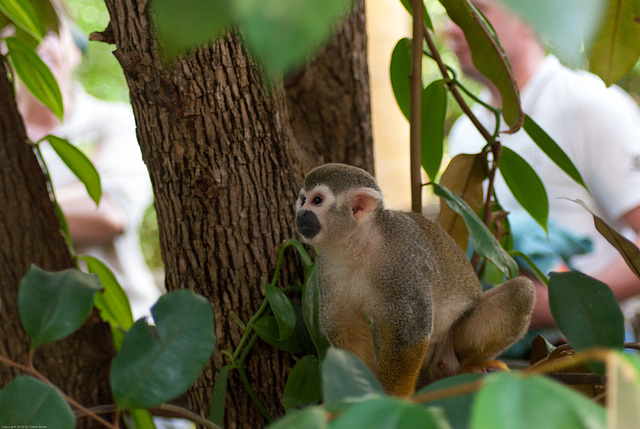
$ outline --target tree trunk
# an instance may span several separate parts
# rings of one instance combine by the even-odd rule
[[[73,267],[73,262],[60,229],[48,191],[45,176],[39,164],[32,147],[28,144],[22,120],[17,110],[13,89],[7,78],[5,59],[0,56],[0,301],[0,354],[20,363],[26,363],[29,350],[29,340],[21,325],[17,305],[18,289],[20,282],[32,264],[48,270],[55,271]],[[62,390],[81,403],[88,406],[112,403],[109,385],[109,366],[113,351],[109,328],[92,317],[82,329],[64,340],[39,347],[35,352],[34,366]],[[0,388],[8,384],[20,372],[0,364]]]
[[[358,82],[360,92],[331,103],[348,103],[348,115],[343,119],[337,112],[308,127],[328,128],[323,121],[331,120],[334,127],[345,119],[349,122],[337,129],[330,138],[343,134],[334,144],[345,146],[339,154],[324,155],[330,133],[323,131],[302,149],[296,140],[290,122],[283,84],[265,90],[259,69],[242,47],[238,33],[232,31],[212,45],[195,50],[165,68],[162,64],[147,13],[146,0],[107,0],[117,57],[123,66],[137,123],[138,139],[153,183],[167,290],[188,288],[210,298],[215,311],[217,346],[213,357],[188,395],[190,408],[204,416],[208,413],[212,388],[217,371],[228,362],[219,350],[233,351],[243,333],[233,316],[247,323],[264,299],[263,281],[273,275],[278,245],[295,236],[293,207],[305,169],[326,159],[357,163],[371,170],[372,158],[367,82]],[[292,362],[291,357],[259,341],[253,348],[247,366],[249,379],[258,396],[273,416],[282,414],[281,394]],[[262,427],[266,422],[252,401],[233,370],[229,379],[225,422],[228,427]],[[367,80],[366,63],[360,62],[358,78]],[[292,284],[298,273],[291,271],[283,274]],[[351,128],[358,113],[357,123],[360,131],[354,132]],[[300,90],[299,99],[311,97]],[[334,69],[343,66],[336,57]],[[325,148],[313,148],[322,140]],[[295,110],[295,101],[290,100],[290,109]],[[307,157],[314,151],[322,157]],[[357,15],[363,20],[361,8]],[[351,149],[357,147],[357,157]]]

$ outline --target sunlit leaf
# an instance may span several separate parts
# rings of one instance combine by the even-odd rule
[[[451,160],[438,183],[460,197],[471,209],[474,213],[479,214],[483,207],[483,181],[487,178],[488,168],[485,154],[459,154]],[[469,233],[463,217],[451,209],[448,204],[441,201],[439,214],[437,222],[454,240],[465,253],[468,246]]]
[[[458,214],[462,216],[469,231],[475,251],[482,256],[486,257],[492,261],[508,278],[515,278],[519,271],[518,266],[514,259],[506,252],[473,210],[459,197],[444,187],[436,184],[433,184],[435,194],[444,199],[451,209]]]
[[[0,428],[49,428],[72,429],[76,427],[76,420],[72,410],[57,388],[30,376],[22,375],[14,379],[4,388],[0,392]]]
[[[348,351],[334,348],[329,348],[322,363],[321,369],[322,379],[322,391],[324,400],[329,409],[348,399],[359,398],[373,394],[384,394],[384,390],[380,383],[366,365],[354,355]]]
[[[510,132],[515,132],[521,127],[524,119],[524,114],[521,108],[518,88],[511,69],[495,36],[487,27],[482,19],[468,0],[440,0],[453,22],[461,28],[469,45],[474,66],[497,87],[501,95],[502,105],[502,114],[506,122],[510,127]]]
[[[422,94],[421,121],[421,164],[431,181],[435,182],[442,161],[444,140],[445,124],[447,105],[447,91],[443,80],[436,80],[430,84],[424,89]]]
[[[32,0],[0,0],[0,10],[18,26],[27,32],[38,40],[40,40],[44,37],[46,30],[45,23],[38,12],[38,7],[34,4]]]
[[[622,350],[624,342],[624,318],[616,297],[607,285],[578,271],[571,271],[562,273],[551,272],[549,284],[549,303],[552,314],[560,330],[575,350],[579,351],[598,346]],[[588,366],[599,374],[604,375],[603,367],[599,364]]]
[[[581,205],[592,214],[596,229],[610,244],[616,248],[625,261],[628,266],[635,275],[640,278],[640,249],[631,241],[622,235],[604,221],[600,217],[596,216],[584,202],[580,200],[571,200]]]
[[[155,326],[150,326],[145,319],[138,320],[125,335],[121,350],[112,361],[110,382],[114,398],[121,409],[150,408],[179,396],[193,383],[212,354],[215,344],[214,315],[209,301],[189,290],[184,289],[164,294],[151,309]]]
[[[156,429],[155,423],[151,414],[148,410],[142,409],[132,409],[134,410],[129,410],[135,429]]]
[[[295,364],[290,373],[286,383],[283,395],[283,404],[286,412],[301,407],[318,404],[321,397],[321,383],[319,361],[314,355],[307,355],[301,359]]]
[[[534,376],[524,377],[516,372],[498,372],[485,377],[484,387],[477,393],[472,412],[471,429],[502,429],[525,428],[564,429],[569,428],[594,429],[604,429],[606,425],[604,408],[571,389],[542,376]]]
[[[53,149],[65,164],[83,184],[92,200],[98,205],[101,198],[102,192],[100,177],[98,172],[93,164],[85,154],[72,144],[66,140],[52,135],[48,135],[42,139],[48,141]]]
[[[5,40],[11,62],[17,74],[26,87],[34,96],[39,101],[48,108],[62,121],[63,116],[63,105],[62,96],[59,88],[54,76],[48,67],[40,58],[32,47],[22,40],[16,37],[8,37]]]
[[[554,163],[579,184],[583,186],[586,190],[586,186],[579,172],[570,159],[566,154],[548,134],[530,117],[526,114],[524,124],[524,129],[526,132],[536,144]]]
[[[518,202],[545,231],[547,231],[548,216],[549,208],[548,199],[544,185],[538,175],[528,163],[519,155],[514,151],[503,145],[499,165],[499,170],[509,189]]]
[[[409,119],[410,99],[410,86],[409,79],[411,72],[411,40],[406,37],[398,41],[392,52],[390,64],[390,80],[395,99],[399,107],[405,118]]]
[[[59,340],[69,335],[81,326],[88,317],[93,307],[94,296],[101,288],[100,282],[97,276],[72,269],[55,272],[48,272],[32,265],[20,284],[18,295],[18,307],[21,321],[25,330],[31,339],[31,347],[35,348],[42,344]]]
[[[634,0],[609,0],[607,4],[607,8],[602,25],[589,53],[589,58],[591,71],[601,77],[607,85],[614,84],[632,69],[640,56],[640,16],[640,1]]]

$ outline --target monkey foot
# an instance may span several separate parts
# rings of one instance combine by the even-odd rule
[[[496,371],[508,371],[509,369],[506,364],[500,361],[496,360],[481,362],[476,364],[466,365],[462,368],[461,373],[490,373]]]

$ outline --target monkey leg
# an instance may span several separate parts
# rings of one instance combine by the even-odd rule
[[[454,346],[456,354],[460,361],[462,372],[484,372],[497,369],[507,369],[503,363],[492,360],[501,352],[521,338],[528,329],[535,300],[535,289],[533,283],[525,277],[518,277],[493,288],[483,293],[476,304],[456,325],[454,329]]]
[[[375,374],[377,368],[374,347],[373,337],[368,320],[364,315],[356,316],[350,315],[332,319],[330,325],[325,328],[330,343],[335,347],[347,350],[355,355]]]
[[[416,381],[420,372],[429,341],[428,337],[413,343],[402,344],[398,339],[394,337],[390,329],[380,329],[378,341],[379,356],[377,376],[383,387],[388,394],[403,397],[411,396],[415,390]]]

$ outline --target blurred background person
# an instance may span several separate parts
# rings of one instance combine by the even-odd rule
[[[138,229],[145,211],[152,200],[152,190],[147,170],[141,156],[135,133],[135,122],[130,106],[124,103],[104,101],[88,95],[79,83],[73,81],[73,71],[81,60],[81,53],[67,24],[62,21],[59,35],[52,32],[48,33],[36,50],[50,68],[56,78],[63,96],[64,108],[64,122],[60,122],[52,112],[41,104],[24,88],[19,88],[17,96],[18,107],[23,117],[28,137],[34,142],[49,134],[64,138],[82,150],[91,160],[99,171],[103,192],[99,206],[90,198],[84,186],[58,157],[47,142],[41,143],[41,150],[49,171],[57,199],[66,217],[76,253],[94,256],[106,264],[113,272],[129,298],[134,319],[150,314],[149,310],[161,294],[144,260],[140,247]]]
[[[607,88],[600,78],[587,72],[568,69],[553,55],[548,55],[532,27],[495,0],[472,0],[473,4],[487,17],[496,32],[513,70],[520,92],[523,110],[547,132],[567,154],[580,172],[590,192],[581,187],[552,162],[522,130],[514,134],[501,134],[500,141],[524,158],[539,175],[545,186],[549,201],[550,241],[517,202],[499,174],[496,178],[496,195],[503,208],[513,214],[516,221],[512,224],[515,243],[525,247],[517,249],[526,254],[531,250],[532,231],[538,228],[539,242],[547,242],[547,261],[561,262],[545,266],[549,271],[563,269],[563,262],[609,285],[618,299],[623,300],[640,294],[640,281],[631,271],[616,250],[595,230],[592,215],[579,205],[566,199],[581,199],[597,215],[639,245],[640,219],[640,112],[634,101],[618,87]],[[496,88],[473,67],[468,45],[460,28],[451,23],[447,32],[448,39],[464,73],[487,86],[482,98],[493,106],[500,107],[500,95]],[[454,123],[449,138],[450,155],[479,152],[487,144],[466,116]],[[532,321],[532,328],[552,327],[554,322],[549,309],[547,287],[537,281],[538,299]],[[487,129],[493,130],[495,122],[494,114],[477,105],[473,110]]]

